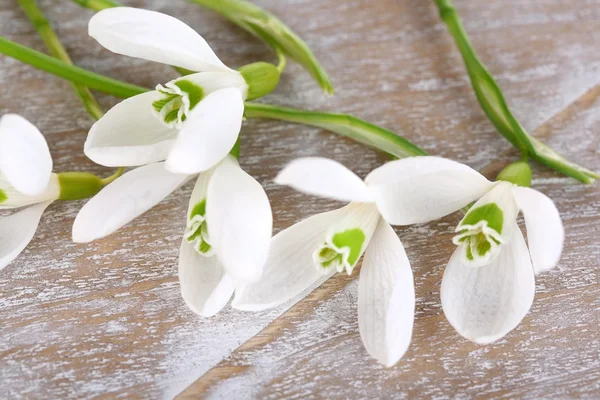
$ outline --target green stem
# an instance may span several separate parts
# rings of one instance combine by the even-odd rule
[[[18,0],[21,7],[41,37],[44,41],[52,56],[65,62],[72,65],[71,59],[48,21],[36,4],[35,0]],[[102,117],[103,113],[102,109],[89,89],[82,84],[72,83],[71,84],[75,92],[79,97],[89,114],[97,120]]]
[[[307,44],[277,17],[255,5],[245,0],[187,0],[191,2],[200,5],[220,14],[232,22],[264,41],[276,51],[281,51],[287,56],[301,65],[310,73],[326,93],[333,94],[333,86],[326,72],[314,55]]]
[[[100,11],[104,9],[109,8],[121,6],[118,2],[111,0],[71,0],[75,3],[83,7],[91,9],[95,11]]]
[[[306,111],[269,105],[246,102],[246,118],[263,118],[281,120],[323,128],[347,137],[385,152],[397,158],[425,155],[425,151],[403,138],[390,131],[347,114],[340,114]],[[119,97],[128,98],[151,90],[106,77],[65,63],[0,37],[0,52],[10,56],[72,82],[79,83]]]
[[[276,49],[276,53],[278,58],[278,63],[277,68],[280,74],[282,74],[283,73],[285,69],[287,64],[287,60],[285,55],[282,50],[278,49]]]
[[[109,176],[105,178],[100,179],[101,182],[103,186],[105,186],[111,183],[121,176],[123,176],[122,175],[124,171],[124,167],[119,167],[116,172]]]
[[[263,118],[280,120],[323,128],[385,152],[394,157],[401,158],[426,155],[426,152],[402,137],[393,132],[350,115],[342,114],[308,111],[263,104],[246,102],[244,115],[248,118]]]
[[[540,141],[530,136],[511,112],[501,90],[491,74],[487,70],[484,65],[478,58],[469,40],[468,36],[451,0],[434,0],[438,8],[441,18],[445,23],[457,46],[463,58],[471,83],[481,107],[494,126],[511,144],[521,151],[523,158],[530,157],[566,175],[577,179],[585,183],[591,183],[600,176],[596,173],[569,161]]]
[[[97,90],[101,92],[111,94],[117,97],[125,98],[146,92],[149,89],[127,83],[88,71],[84,69],[67,63],[9,40],[0,36],[0,53],[1,53],[37,68],[72,82],[84,85],[91,89]]]

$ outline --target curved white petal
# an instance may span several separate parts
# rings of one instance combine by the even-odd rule
[[[175,143],[167,159],[166,168],[170,171],[176,173],[194,174],[207,170],[214,166],[226,156],[235,144],[241,128],[244,109],[244,104],[242,96],[239,90],[234,88],[229,88],[216,91],[206,96],[192,111],[180,130]]]
[[[475,269],[463,264],[462,257],[462,245],[455,251],[444,273],[441,288],[441,300],[444,312],[448,320],[459,334],[472,341],[482,344],[491,343],[501,338],[517,326],[527,313],[532,304],[535,292],[535,277],[528,250],[521,232],[515,222],[511,242],[502,246],[502,252],[489,264]]]
[[[233,157],[227,157],[215,170],[209,182],[206,206],[206,215],[210,242],[228,274],[239,281],[254,281],[259,279],[268,256],[272,233],[272,214],[269,200],[262,186],[256,180],[241,169]]]
[[[51,201],[37,204],[26,209],[15,213],[7,217],[0,218],[0,270],[8,265],[22,252],[32,239],[38,226],[41,217],[44,211],[51,203]]]
[[[545,195],[531,188],[519,187],[514,187],[513,192],[516,203],[523,213],[525,219],[529,249],[535,272],[538,273],[554,268],[558,263],[562,252],[564,241],[564,228],[558,211],[552,200]]]
[[[173,174],[165,170],[164,163],[156,163],[147,165],[128,172],[104,188],[95,196],[85,204],[76,217],[73,227],[73,241],[77,243],[86,243],[110,235],[128,223],[154,206],[187,181],[190,177],[186,175]]]
[[[331,277],[336,272],[333,268],[325,275],[316,269],[313,263],[313,253],[325,240],[326,233],[329,229],[342,215],[342,209],[332,211],[315,215],[296,224],[280,232],[273,237],[269,256],[260,280],[256,282],[248,283],[238,286],[232,306],[237,309],[248,311],[259,311],[278,306],[302,294],[306,289]]]
[[[426,222],[437,219],[456,211],[482,196],[495,185],[476,171],[465,165],[444,158],[429,156],[420,156],[390,162],[374,170],[365,179],[383,217],[392,225],[406,225]]]
[[[201,72],[183,76],[173,81],[173,85],[181,81],[189,81],[202,88],[204,96],[216,91],[227,88],[235,88],[241,93],[244,100],[247,96],[248,86],[243,76],[237,71],[217,71]]]
[[[190,27],[178,19],[158,12],[140,9],[124,7],[118,7],[103,10],[97,13],[91,18],[88,28],[89,35],[96,39],[102,46],[115,53],[185,68],[194,71],[207,71],[230,70],[218,58],[203,38]]]
[[[414,318],[415,296],[412,270],[403,246],[395,232],[384,219],[380,219],[374,235],[366,251],[360,275],[359,285],[358,308],[359,329],[363,343],[370,355],[386,366],[390,367],[397,363],[407,350],[411,340]]]
[[[21,116],[14,114],[6,114],[0,118],[0,172],[15,189],[24,194],[32,196],[41,194],[48,186],[53,165],[49,149],[45,139],[41,132],[32,124]]]
[[[297,159],[288,164],[275,178],[275,182],[280,185],[287,185],[299,191],[313,195],[329,198],[341,201],[347,201],[368,202],[372,201],[366,185],[363,180],[347,168],[336,161],[325,158],[315,157],[306,157]]]
[[[84,152],[88,158],[98,164],[111,167],[128,166],[138,166],[165,160],[175,141],[177,130],[164,126],[153,113],[152,102],[156,100],[157,92],[153,91],[129,98],[116,105],[92,126],[84,146]]]
[[[10,184],[2,174],[0,174],[0,209],[6,209],[17,208],[48,201],[53,201],[58,199],[60,195],[60,184],[57,174],[51,174],[49,183],[46,188],[41,194],[32,196],[24,194],[20,192]]]
[[[180,250],[178,273],[182,296],[184,300],[190,309],[201,316],[208,317],[212,316],[219,312],[227,303],[234,292],[236,284],[235,280],[226,274],[223,267],[215,256],[211,257],[206,257],[201,255],[195,251],[192,245],[183,240]]]

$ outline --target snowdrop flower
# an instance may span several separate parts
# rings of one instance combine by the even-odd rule
[[[59,198],[61,192],[58,175],[52,173],[52,161],[48,146],[43,136],[37,128],[25,119],[15,114],[6,114],[0,120],[0,209],[7,209],[31,206],[6,217],[0,217],[0,270],[12,262],[25,248],[33,238],[42,214],[51,202]]]
[[[199,175],[191,197],[185,233],[180,252],[179,276],[183,298],[191,309],[200,315],[209,316],[216,314],[229,300],[237,283],[253,281],[260,277],[269,249],[272,231],[272,215],[269,201],[261,185],[239,167],[237,160],[232,156],[227,156],[218,165]],[[73,227],[73,240],[78,243],[86,243],[110,235],[157,204],[196,175],[175,174],[166,170],[162,162],[147,165],[128,172],[107,186],[84,206],[76,217]]]
[[[403,356],[410,343],[414,318],[415,298],[412,273],[408,259],[399,238],[380,212],[379,205],[374,203],[372,177],[378,178],[378,170],[373,171],[364,181],[339,163],[324,158],[302,158],[293,162],[283,169],[276,179],[277,183],[290,186],[303,192],[343,201],[350,201],[350,204],[340,209],[313,216],[277,234],[272,240],[270,252],[261,281],[238,286],[232,306],[242,310],[257,311],[276,306],[294,298],[316,283],[323,281],[338,271],[351,274],[364,252],[364,259],[360,273],[358,315],[361,338],[369,354],[387,366],[392,366]]]
[[[236,71],[229,68],[220,61],[203,38],[187,25],[173,17],[153,11],[123,7],[105,9],[94,15],[89,23],[89,34],[108,50],[116,53],[175,66],[199,72],[184,76],[162,85],[157,85],[156,90],[129,98],[118,104],[92,126],[84,147],[85,154],[96,163],[107,166],[139,166],[166,160],[166,167],[170,172],[182,174],[195,174],[209,169],[221,161],[234,146],[241,128],[244,110],[244,101],[260,97],[270,93],[277,85],[280,73],[275,66],[267,63],[256,63],[245,66]]]
[[[532,305],[535,289],[535,274],[557,266],[562,250],[565,235],[558,211],[551,199],[536,190],[515,184],[529,185],[532,172],[524,162],[512,164],[498,176],[506,181],[491,182],[471,168],[453,161],[436,157],[417,157],[391,162],[380,168],[378,180],[383,184],[374,195],[384,217],[392,223],[402,225],[434,220],[458,210],[476,201],[457,226],[453,241],[458,247],[451,258],[444,273],[441,289],[441,300],[446,317],[459,334],[477,343],[490,343],[503,337],[520,323]],[[524,214],[528,237],[529,250],[516,221],[519,210]]]
[[[268,255],[272,233],[272,216],[270,204],[265,191],[259,183],[240,168],[235,158],[228,156],[216,167],[199,175],[190,200],[186,227],[180,250],[179,269],[179,277],[183,299],[190,308],[199,315],[207,317],[216,314],[227,304],[237,285],[258,280],[261,276]]]

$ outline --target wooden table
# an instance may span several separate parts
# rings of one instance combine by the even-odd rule
[[[285,307],[257,314],[237,312],[229,307],[212,319],[201,319],[186,308],[180,297],[176,264],[190,187],[186,186],[115,235],[86,246],[70,243],[71,222],[83,202],[55,203],[44,216],[39,231],[29,248],[0,275],[0,398],[173,398],[292,398],[600,398],[599,184],[586,186],[535,164],[533,186],[555,200],[566,226],[566,245],[559,268],[538,277],[534,307],[518,328],[494,345],[480,346],[459,337],[444,318],[438,297],[442,271],[453,249],[451,239],[459,214],[435,222],[397,230],[413,265],[417,296],[416,319],[411,348],[398,365],[387,370],[369,358],[362,346],[357,327],[357,277],[337,276],[289,309]],[[431,153],[465,162],[492,178],[519,154],[493,129],[476,102],[458,53],[430,0],[257,0],[258,4],[278,15],[305,38],[331,75],[338,95],[326,98],[308,75],[292,62],[278,90],[263,101],[290,106],[352,113],[402,134]],[[600,170],[600,1],[518,0],[455,0],[475,47],[499,82],[518,118],[533,134],[589,168]],[[287,162],[299,156],[328,156],[344,163],[363,177],[387,157],[356,143],[317,129],[270,121],[249,120],[244,124],[241,165],[264,184],[272,201],[276,232],[312,214],[340,206],[273,185],[272,179]],[[92,123],[67,83],[5,57],[0,57],[0,113],[18,112],[36,124],[48,138],[57,170],[84,170],[107,175],[109,171],[94,165],[82,155],[82,144]],[[77,64],[103,74],[151,87],[175,76],[168,67],[111,54],[88,37],[86,25],[91,13],[67,1],[40,1]],[[273,54],[260,42],[218,16],[184,1],[132,0],[124,3],[166,12],[187,22],[204,36],[227,65],[240,66],[256,60],[273,60]],[[14,0],[0,3],[0,34],[36,49],[46,50]],[[112,97],[98,96],[106,110],[117,101]]]

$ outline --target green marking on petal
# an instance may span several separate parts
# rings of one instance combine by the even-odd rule
[[[317,249],[313,255],[313,259],[318,269],[328,270],[329,268],[334,267],[340,272],[346,270],[347,274],[351,274],[353,269],[358,261],[360,257],[366,236],[363,230],[359,228],[353,228],[335,234],[329,238]]]
[[[466,248],[466,257],[469,261],[473,261],[474,259],[471,249],[471,247],[467,245]]]
[[[469,211],[461,223],[461,225],[468,225],[473,226],[482,221],[487,221],[487,226],[500,234],[502,233],[504,216],[501,208],[495,203],[491,203],[469,210]]]
[[[7,199],[8,201],[8,197],[4,191],[0,189],[0,204],[6,201]]]
[[[183,91],[183,92],[187,93],[189,100],[189,106],[191,111],[204,97],[204,92],[203,88],[197,85],[190,81],[186,80],[180,80],[173,83]]]
[[[207,223],[205,216],[206,210],[206,199],[204,199],[197,203],[192,209],[190,213],[184,236],[185,240],[192,245],[197,252],[205,256],[212,256],[213,254],[212,247],[209,242]]]
[[[203,200],[197,203],[192,210],[189,217],[191,220],[194,216],[199,215],[203,217],[204,217],[206,212],[206,199],[203,199]]]
[[[153,110],[157,113],[158,118],[170,127],[180,128],[180,124],[184,122],[187,118],[187,114],[204,98],[204,89],[200,86],[189,80],[182,79],[170,82],[164,87],[160,85],[156,88],[158,94],[162,97],[152,103]]]
[[[337,247],[341,249],[347,247],[351,250],[347,260],[352,267],[357,262],[360,255],[362,247],[366,237],[364,232],[359,228],[350,229],[340,233],[335,234],[332,239],[332,243]]]

